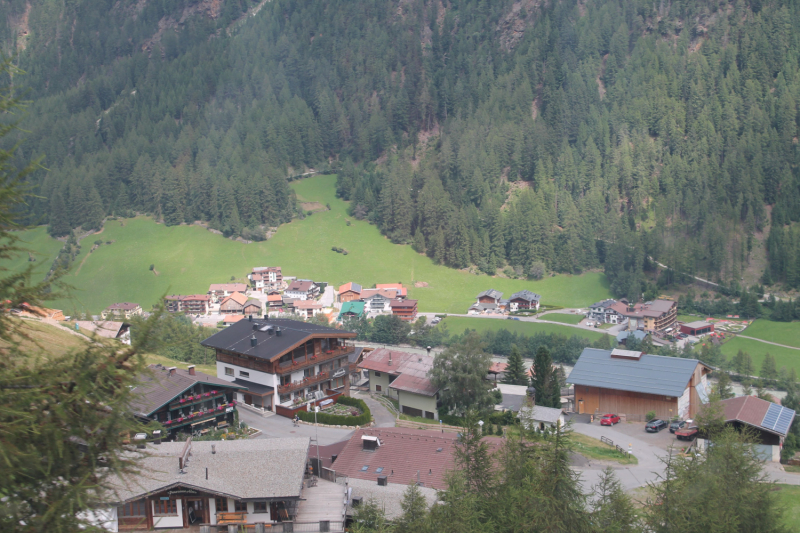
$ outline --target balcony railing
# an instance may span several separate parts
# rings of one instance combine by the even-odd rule
[[[278,388],[278,394],[285,394],[296,390],[303,389],[309,386],[331,379],[331,375],[327,372],[321,372],[315,375],[307,377],[300,381],[296,381],[285,385],[280,385]]]
[[[192,405],[214,399],[217,399],[224,396],[225,393],[220,391],[212,391],[199,394],[186,399],[182,403],[181,401],[171,402],[168,409],[172,410],[191,406]]]
[[[290,361],[282,363],[278,366],[278,373],[286,373],[292,371],[301,369],[307,366],[324,362],[337,358],[350,353],[355,349],[349,346],[345,346],[322,352],[317,355],[311,355],[307,357],[296,358],[294,362]]]
[[[170,429],[209,420],[226,414],[227,408],[235,406],[236,402],[235,401],[230,403],[219,405],[216,409],[194,415],[188,415],[184,417],[179,417],[163,423],[166,428]]]

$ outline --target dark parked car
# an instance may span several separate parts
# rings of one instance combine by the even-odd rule
[[[659,419],[654,419],[646,424],[645,429],[648,432],[658,432],[667,427],[667,423],[663,420]]]
[[[678,420],[680,421],[674,421],[669,425],[669,429],[670,433],[674,433],[678,430],[683,428],[687,423],[687,421],[682,421]]]

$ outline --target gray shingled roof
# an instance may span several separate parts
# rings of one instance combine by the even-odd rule
[[[631,359],[611,358],[611,350],[585,348],[567,379],[567,383],[579,385],[675,397],[681,396],[688,385],[697,364],[703,364],[696,360],[643,354],[639,360]]]
[[[384,486],[378,486],[376,480],[365,480],[353,478],[349,478],[348,483],[352,490],[352,497],[361,497],[365,503],[371,500],[375,502],[381,510],[383,510],[387,519],[394,520],[400,517],[403,513],[401,504],[405,493],[408,489],[408,485],[393,483],[389,483]],[[438,491],[430,487],[421,486],[419,490],[425,499],[428,507],[434,506],[438,499]],[[354,512],[350,500],[347,512],[351,516]]]
[[[539,294],[526,290],[522,290],[513,294],[509,299],[512,300],[519,298],[528,301],[538,301],[542,298]]]
[[[492,298],[497,299],[502,298],[503,293],[494,289],[489,289],[478,294],[477,298],[479,298],[483,296],[488,296]]]
[[[131,407],[137,415],[148,416],[168,403],[197,383],[204,383],[213,387],[223,387],[238,388],[231,383],[222,379],[199,372],[193,376],[185,369],[177,369],[174,375],[169,375],[169,370],[160,365],[151,365],[144,373],[138,376],[137,384],[132,391],[135,395]]]
[[[118,503],[130,501],[177,486],[181,486],[242,500],[289,499],[300,497],[309,444],[309,438],[273,438],[267,439],[193,442],[191,455],[182,475],[179,471],[179,456],[184,448],[185,442],[172,442],[147,446],[146,454],[138,463],[142,475],[116,479],[115,488],[107,498],[109,502]],[[216,454],[211,453],[211,445],[216,446]]]

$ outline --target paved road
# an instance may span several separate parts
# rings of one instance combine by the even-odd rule
[[[361,399],[366,403],[370,410],[375,421],[376,427],[395,427],[395,423],[396,419],[394,414],[389,411],[383,404],[376,400],[366,393],[353,391],[352,396]]]
[[[332,307],[335,299],[335,291],[333,286],[327,285],[325,289],[318,302],[323,305],[323,307]]]
[[[265,418],[245,409],[238,409],[240,420],[244,421],[250,426],[261,430],[262,434],[256,438],[308,437],[312,439],[319,438],[319,444],[324,446],[348,439],[353,434],[353,429],[345,429],[322,427],[316,427],[312,425],[301,424],[295,428],[292,420],[278,415],[269,416]]]
[[[737,334],[736,336],[739,337],[743,338],[757,341],[777,346],[791,349],[800,350],[798,347],[781,344],[757,338]]]

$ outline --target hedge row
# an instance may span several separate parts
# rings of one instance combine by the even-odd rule
[[[371,413],[365,402],[361,400],[345,396],[339,396],[338,403],[359,408],[363,413],[357,416],[350,416],[334,415],[321,412],[316,414],[316,422],[321,424],[330,425],[359,426],[363,426],[368,424],[372,421]],[[314,412],[299,411],[298,415],[301,421],[315,423],[315,416]]]

